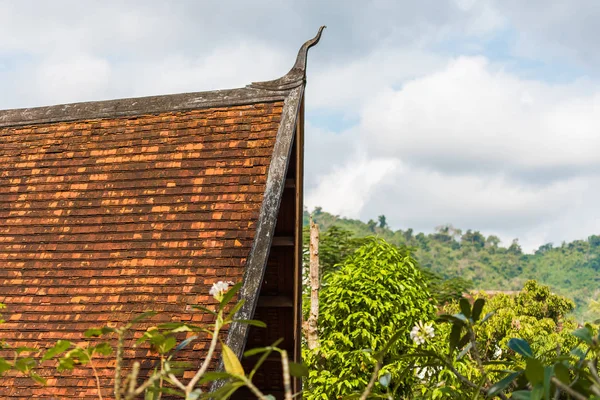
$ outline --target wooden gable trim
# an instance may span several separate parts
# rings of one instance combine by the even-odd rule
[[[240,291],[240,298],[244,299],[245,303],[236,315],[236,319],[249,319],[253,318],[258,302],[259,295],[272,243],[279,210],[286,181],[286,176],[296,128],[297,119],[304,90],[303,85],[290,91],[288,96],[284,102],[282,117],[268,174],[264,197],[258,220],[254,242],[246,266],[243,286]],[[240,358],[243,353],[248,335],[249,325],[241,323],[233,323],[230,328],[226,343]]]
[[[285,100],[287,93],[249,87],[245,88],[156,96],[122,99],[106,101],[85,102],[44,107],[4,110],[0,110],[0,128],[43,124],[50,123],[125,117],[160,114],[166,112],[195,110],[208,108],[227,107]]]
[[[286,178],[292,149],[300,115],[302,119],[303,100],[306,77],[306,64],[308,50],[318,43],[325,27],[321,26],[315,37],[304,43],[300,49],[293,67],[285,76],[273,81],[254,83],[250,86],[266,90],[281,91],[287,94],[284,101],[283,111],[269,170],[263,201],[258,221],[254,242],[247,262],[243,285],[240,291],[240,298],[244,299],[245,303],[236,315],[236,319],[250,319],[254,316],[272,242],[283,193],[286,183]],[[233,323],[230,328],[226,344],[241,358],[247,340],[249,328],[247,324]],[[298,245],[297,241],[293,244]]]

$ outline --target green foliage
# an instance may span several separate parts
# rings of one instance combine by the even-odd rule
[[[399,355],[410,346],[409,331],[420,320],[427,320],[433,317],[435,309],[424,278],[407,248],[397,248],[380,239],[370,238],[366,243],[350,256],[328,277],[327,284],[322,290],[320,300],[321,308],[319,322],[321,347],[313,352],[305,351],[305,359],[311,368],[305,393],[306,399],[337,398],[365,388],[376,362],[373,352],[380,351],[395,333],[399,338],[389,352],[390,358]],[[402,369],[409,365],[403,361],[387,365],[382,374],[389,372],[396,390],[406,389],[413,378]]]
[[[528,281],[521,292],[515,296],[499,294],[489,300],[487,306],[489,310],[496,312],[483,334],[486,340],[491,340],[504,345],[509,337],[520,337],[529,340],[536,352],[540,354],[555,350],[556,346],[569,347],[574,343],[569,333],[576,327],[576,322],[566,316],[574,309],[574,303],[569,299],[550,293],[549,287],[540,285],[535,281]]]
[[[436,301],[436,305],[443,305],[451,302],[460,300],[465,292],[466,293],[473,288],[473,283],[462,278],[458,277],[454,278],[444,279],[439,275],[428,270],[421,270],[428,283],[429,289]]]
[[[374,220],[367,223],[351,219],[341,218],[321,210],[313,217],[323,231],[335,226],[351,233],[351,237],[358,238],[375,234],[394,245],[415,248],[414,256],[424,270],[437,274],[443,280],[459,278],[467,282],[473,282],[474,288],[481,290],[495,290],[518,291],[527,280],[534,279],[541,283],[550,287],[556,293],[570,298],[575,301],[577,307],[574,312],[579,322],[600,318],[599,312],[587,309],[591,301],[598,300],[598,289],[600,285],[600,236],[592,235],[586,240],[578,240],[556,246],[550,243],[544,244],[533,254],[524,254],[517,240],[502,246],[498,237],[491,235],[487,237],[477,231],[468,230],[464,232],[449,225],[439,227],[432,234],[416,233],[411,229],[393,231],[387,225],[379,226]]]
[[[598,329],[586,323],[586,326],[572,332],[572,338],[578,341],[574,346],[564,349],[559,348],[552,353],[541,355],[535,354],[526,340],[519,338],[509,340],[508,345],[518,356],[511,366],[516,370],[495,384],[491,389],[498,389],[498,392],[513,389],[512,398],[519,399],[539,400],[544,399],[600,399],[600,377],[598,373],[598,364],[600,353],[600,335]]]
[[[466,298],[443,307],[446,313],[440,318],[435,339],[423,346],[414,355],[419,357],[416,362],[417,366],[435,365],[437,369],[413,387],[414,391],[424,398],[432,398],[441,386],[446,387],[444,396],[457,399],[470,398],[477,393],[479,386],[494,393],[502,391],[509,392],[516,388],[515,380],[523,374],[510,375],[516,371],[538,371],[536,361],[528,362],[522,357],[543,360],[556,356],[557,349],[571,349],[577,345],[577,338],[571,334],[577,327],[575,321],[566,315],[575,307],[573,302],[565,298],[551,293],[548,287],[529,280],[517,295],[498,294],[491,297],[482,293],[471,303]],[[457,377],[456,372],[476,384],[473,388]],[[514,358],[516,353],[522,356]]]
[[[41,351],[37,348],[25,347],[15,347],[3,340],[0,343],[0,349],[5,353],[11,354],[11,356],[8,360],[4,357],[0,357],[0,377],[4,376],[7,373],[12,371],[28,377],[39,384],[45,384],[46,380],[35,372],[38,365],[37,360],[33,357]],[[43,357],[43,359],[50,359],[54,355],[46,353]],[[4,310],[7,306],[0,302],[0,310]],[[0,325],[5,322],[0,314]]]

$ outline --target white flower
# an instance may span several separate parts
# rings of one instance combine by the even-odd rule
[[[213,296],[217,301],[221,301],[223,297],[224,294],[228,291],[229,287],[229,286],[235,284],[232,282],[217,281],[219,282],[213,284],[209,292],[209,294]]]
[[[423,381],[427,379],[428,377],[432,377],[433,376],[441,371],[441,368],[437,367],[433,367],[426,366],[422,367],[416,367],[414,371],[415,375],[419,380]]]
[[[493,354],[493,357],[496,358],[496,359],[501,357],[502,353],[503,353],[501,348],[496,345],[495,350]]]
[[[429,367],[425,367],[421,368],[416,368],[415,370],[415,374],[420,380],[424,380],[426,376],[427,376],[429,371]]]
[[[429,323],[424,325],[422,321],[419,321],[412,329],[410,333],[410,337],[416,345],[421,345],[425,343],[428,338],[434,338],[435,334],[433,326]]]

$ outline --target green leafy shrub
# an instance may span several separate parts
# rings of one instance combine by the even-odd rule
[[[311,369],[305,388],[305,399],[334,399],[364,389],[376,364],[373,352],[379,352],[395,334],[399,337],[388,353],[388,357],[394,357],[406,351],[412,344],[409,333],[418,321],[433,319],[435,308],[424,277],[419,270],[415,260],[407,248],[397,248],[380,239],[371,238],[347,259],[329,276],[320,296],[320,315],[319,322],[321,347],[313,351],[304,351],[305,360]],[[405,372],[411,369],[405,360],[386,364],[381,372],[382,376],[389,372],[394,391],[401,392],[410,386],[414,374]],[[384,389],[380,384],[379,391]]]
[[[527,343],[529,357],[549,361],[562,352],[567,354],[577,346],[578,340],[572,333],[577,327],[576,321],[567,316],[575,306],[571,300],[551,293],[548,287],[539,284],[535,281],[528,281],[521,292],[515,295],[501,293],[491,296],[481,293],[471,305],[466,298],[442,308],[445,313],[440,318],[440,322],[436,327],[437,337],[428,341],[415,352],[404,356],[413,359],[417,367],[427,369],[428,373],[413,387],[413,398],[453,398],[458,399],[471,398],[481,392],[503,396],[502,392],[510,393],[520,387],[514,382],[520,375],[510,375],[527,369],[527,358],[516,356],[515,337]],[[493,384],[504,379],[508,382],[500,390]]]

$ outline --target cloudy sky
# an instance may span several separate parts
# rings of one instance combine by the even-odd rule
[[[385,214],[391,227],[430,232],[437,225],[450,223],[463,229],[475,229],[500,236],[506,245],[516,236],[528,251],[544,243],[583,238],[600,231],[600,55],[596,44],[600,29],[600,3],[596,0],[468,0],[324,1],[314,0],[162,1],[92,0],[86,1],[0,0],[0,109],[19,108],[60,103],[229,88],[281,76],[292,66],[298,47],[323,24],[328,26],[320,44],[309,53],[307,101],[306,203],[310,210],[317,205],[332,213],[365,220]]]

